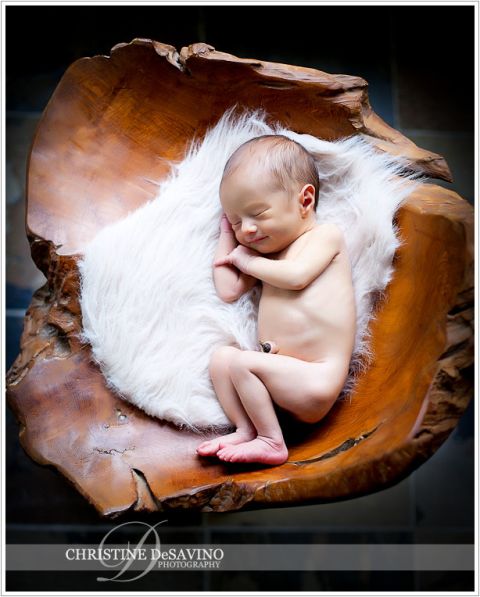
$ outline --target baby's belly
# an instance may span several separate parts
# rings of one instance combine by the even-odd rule
[[[259,307],[258,326],[258,337],[261,342],[270,340],[275,342],[281,354],[312,362],[334,360],[348,367],[353,349],[355,334],[355,313],[353,301],[344,302],[340,301],[333,302],[317,300],[312,303],[307,300],[302,300],[297,291],[291,295],[286,291],[264,287]]]

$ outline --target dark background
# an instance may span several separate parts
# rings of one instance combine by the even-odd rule
[[[307,66],[328,72],[362,76],[368,81],[372,108],[389,124],[421,146],[446,156],[455,180],[453,184],[439,182],[473,203],[474,159],[474,8],[466,6],[110,6],[6,6],[7,159],[6,356],[8,369],[18,353],[24,313],[32,294],[45,280],[32,264],[24,230],[24,187],[26,160],[34,131],[45,105],[67,67],[79,57],[107,54],[114,44],[145,36],[180,48],[201,40],[236,56]],[[162,542],[249,543],[472,543],[474,539],[474,504],[473,403],[455,431],[435,455],[417,471],[393,487],[365,497],[338,503],[224,514],[177,513],[169,516],[162,533]],[[132,584],[107,586],[97,583],[94,574],[8,574],[7,590],[98,590],[283,591],[394,590],[465,591],[473,589],[473,573],[371,573],[367,571],[352,573],[216,573],[187,573],[151,574]],[[53,468],[41,467],[28,458],[17,441],[18,429],[10,410],[7,414],[7,475],[6,534],[8,543],[98,543],[111,526]],[[149,517],[153,524],[162,515]]]

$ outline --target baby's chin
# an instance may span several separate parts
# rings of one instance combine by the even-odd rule
[[[268,245],[268,241],[264,241],[261,243],[249,243],[245,245],[248,248],[256,251],[259,253],[265,254],[269,253],[274,252],[274,251],[271,246]]]
[[[240,243],[248,248],[253,250],[261,254],[272,254],[277,253],[287,247],[289,243],[279,243],[278,240],[275,240],[269,237],[268,237],[263,240],[259,242],[255,243]]]

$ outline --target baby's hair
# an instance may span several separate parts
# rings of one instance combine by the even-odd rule
[[[315,189],[315,196],[314,209],[316,209],[319,193],[319,177],[314,158],[301,144],[283,135],[264,135],[251,139],[244,143],[231,155],[226,164],[223,172],[222,181],[236,170],[248,149],[252,155],[257,145],[265,145],[269,150],[262,155],[255,155],[255,161],[269,170],[276,184],[287,192],[292,191],[292,183],[305,184],[312,184]]]

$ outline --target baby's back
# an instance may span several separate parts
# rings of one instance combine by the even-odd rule
[[[340,365],[348,368],[354,345],[356,326],[356,310],[350,262],[345,242],[342,235],[341,249],[322,273],[307,286],[300,290],[291,290],[279,289],[264,282],[259,308],[258,329],[259,341],[275,341],[281,354],[312,362],[317,361],[335,361]],[[277,256],[277,259],[293,258],[301,249],[308,238],[305,234]]]

